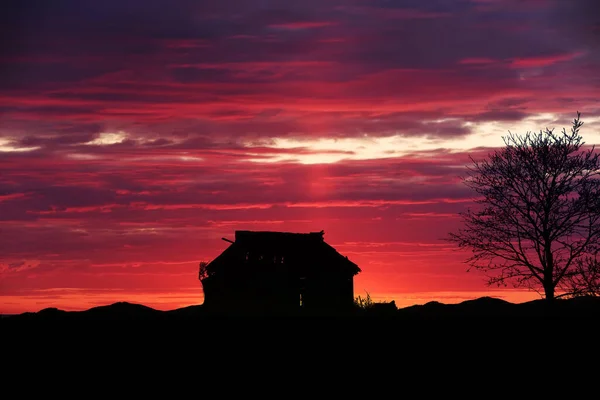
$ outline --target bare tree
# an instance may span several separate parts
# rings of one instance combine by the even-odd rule
[[[573,297],[580,296],[600,296],[600,262],[596,256],[594,257],[586,257],[575,262],[575,267],[571,273],[565,275],[565,278],[568,289],[566,294]]]
[[[583,123],[578,112],[569,133],[564,128],[560,135],[547,128],[537,134],[516,135],[511,133],[503,139],[506,146],[489,155],[489,160],[473,161],[463,182],[480,196],[474,202],[481,207],[461,213],[464,224],[463,228],[450,235],[449,240],[458,244],[459,248],[470,248],[473,254],[466,261],[471,267],[486,272],[489,284],[506,285],[509,281],[516,287],[526,287],[543,293],[548,302],[559,296],[598,292],[598,263],[589,261],[598,255],[600,247],[600,159],[593,146],[585,151],[579,131]]]

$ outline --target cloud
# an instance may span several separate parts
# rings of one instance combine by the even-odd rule
[[[555,64],[555,63],[573,60],[573,59],[581,56],[584,54],[581,52],[577,52],[575,53],[571,53],[559,54],[544,56],[540,56],[524,58],[515,58],[511,63],[511,67],[516,68],[528,68],[543,67]]]
[[[269,25],[269,28],[280,29],[288,29],[292,30],[303,29],[319,28],[334,25],[334,23],[326,21],[299,21],[295,22],[290,22],[286,23],[274,24]]]
[[[39,260],[24,260],[20,261],[15,261],[7,263],[0,263],[0,274],[9,274],[20,273],[34,269],[40,265]]]

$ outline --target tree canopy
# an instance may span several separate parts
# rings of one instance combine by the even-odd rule
[[[463,227],[450,235],[449,240],[455,242],[461,248],[470,249],[472,254],[466,262],[473,268],[483,271],[488,275],[488,284],[505,285],[510,282],[517,287],[525,287],[542,292],[548,301],[560,296],[597,294],[600,283],[600,268],[598,262],[600,247],[600,156],[593,146],[586,148],[579,131],[583,124],[578,111],[570,130],[555,134],[553,129],[519,135],[511,133],[503,138],[505,147],[491,153],[487,159],[476,161],[471,158],[472,164],[462,181],[478,195],[475,201],[477,207],[462,213]]]

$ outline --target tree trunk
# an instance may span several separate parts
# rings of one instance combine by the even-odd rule
[[[548,304],[550,304],[554,303],[555,297],[555,288],[552,282],[545,282],[544,285],[545,298]]]
[[[552,249],[551,245],[552,243],[550,239],[548,233],[544,235],[545,244],[544,249],[545,253],[546,263],[544,270],[544,280],[543,285],[545,294],[546,304],[553,304],[555,297],[555,286],[553,282],[553,275],[554,263]]]

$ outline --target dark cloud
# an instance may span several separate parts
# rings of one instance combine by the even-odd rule
[[[528,116],[528,113],[523,110],[498,109],[500,110],[492,110],[481,113],[470,117],[470,120],[475,121],[518,121]]]
[[[98,111],[98,109],[90,106],[68,105],[57,105],[49,104],[51,105],[41,106],[23,107],[25,106],[15,107],[7,106],[0,109],[0,114],[23,114],[38,115],[44,118],[51,118],[56,117],[60,118],[76,116],[76,117],[80,114],[93,114]]]
[[[67,135],[61,135],[53,137],[44,137],[26,136],[17,141],[18,147],[36,147],[41,146],[50,148],[52,147],[64,145],[70,145],[86,143],[93,140],[98,135],[87,133],[79,133],[81,134]]]

